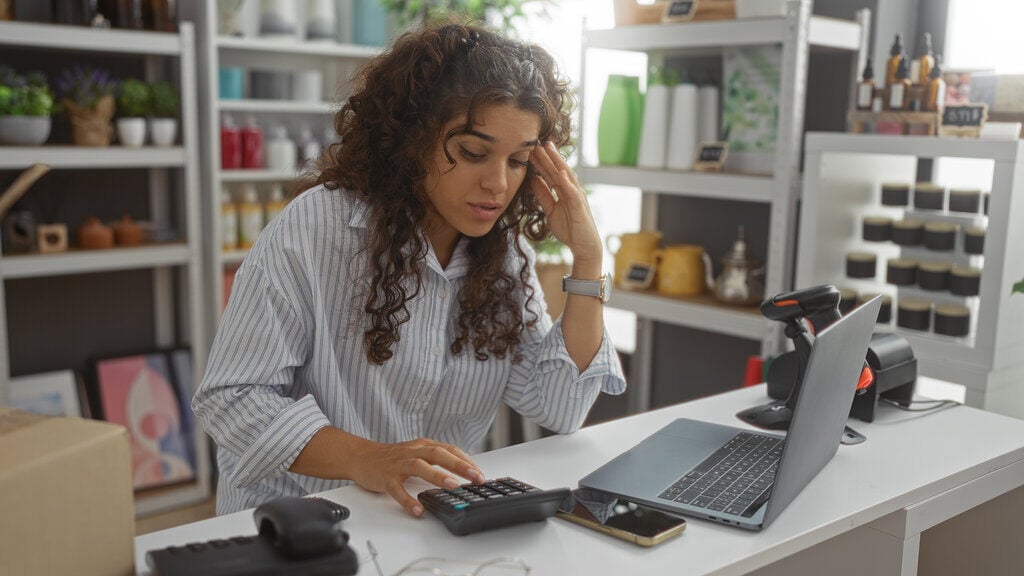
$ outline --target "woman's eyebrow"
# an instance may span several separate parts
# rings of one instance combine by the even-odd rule
[[[490,143],[494,143],[497,140],[492,136],[472,129],[466,131],[465,134],[471,135],[477,137]],[[521,148],[533,148],[539,144],[539,139],[534,139],[532,140],[526,141],[521,144]]]

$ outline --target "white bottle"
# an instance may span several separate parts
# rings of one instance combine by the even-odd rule
[[[269,224],[276,216],[282,212],[287,204],[281,184],[277,184],[272,187],[267,200],[264,206],[265,220]]]
[[[221,202],[220,209],[220,215],[221,249],[227,251],[237,249],[239,239],[238,228],[238,211],[232,199],[230,192],[226,189],[222,189],[220,198]]]
[[[671,88],[661,83],[650,83],[645,98],[637,165],[643,168],[664,169],[666,165],[666,158],[668,142],[668,124],[670,113]]]
[[[267,166],[271,171],[286,172],[294,172],[296,168],[296,159],[297,155],[294,141],[288,138],[288,132],[284,125],[278,125],[273,128],[271,137],[267,143]]]
[[[698,90],[695,84],[684,83],[674,87],[672,95],[671,112],[671,118],[669,126],[669,140],[666,164],[669,169],[676,170],[691,170],[698,145]]]
[[[300,167],[303,172],[313,171],[316,167],[316,163],[322,152],[322,145],[313,136],[312,130],[308,125],[304,125],[301,129],[298,147]]]
[[[248,184],[243,187],[242,200],[238,206],[239,220],[239,248],[244,249],[250,249],[255,242],[265,223],[264,218],[263,206],[259,201],[257,192],[253,184]]]

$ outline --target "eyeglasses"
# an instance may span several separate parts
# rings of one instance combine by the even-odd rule
[[[498,557],[482,561],[476,561],[438,557],[421,557],[407,564],[395,572],[392,576],[401,576],[409,574],[429,574],[435,576],[528,576],[533,569],[521,559],[516,557]],[[367,546],[369,557],[360,563],[373,562],[378,576],[385,576],[378,559],[379,554],[372,541],[367,540]]]

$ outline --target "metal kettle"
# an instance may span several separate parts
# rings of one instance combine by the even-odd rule
[[[705,267],[707,284],[717,300],[730,304],[745,305],[757,304],[762,301],[764,293],[764,268],[759,262],[748,257],[744,227],[739,225],[736,239],[731,250],[720,259],[723,269],[716,279],[712,277],[713,272],[710,265]]]

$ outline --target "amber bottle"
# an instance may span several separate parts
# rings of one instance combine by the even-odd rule
[[[932,41],[930,33],[924,33],[923,37],[924,49],[923,53],[917,60],[916,70],[912,71],[910,78],[913,83],[924,85],[928,84],[931,78],[931,73],[935,63]],[[916,71],[917,75],[912,73]]]
[[[900,60],[904,58],[903,49],[902,34],[897,33],[893,44],[890,51],[890,56],[887,61],[885,81],[887,87],[895,82],[898,68]]]
[[[907,109],[910,90],[912,84],[909,78],[909,71],[906,58],[901,58],[898,64],[895,80],[887,88],[886,109],[891,110],[903,110]]]
[[[926,87],[923,105],[923,109],[929,111],[936,111],[940,109],[944,106],[944,97],[946,88],[942,75],[941,64],[940,66],[941,57],[937,57],[935,64],[930,72],[930,77]]]
[[[856,103],[857,109],[862,110],[871,110],[875,91],[874,74],[871,57],[869,56],[866,63],[861,80],[858,84],[857,90]]]

